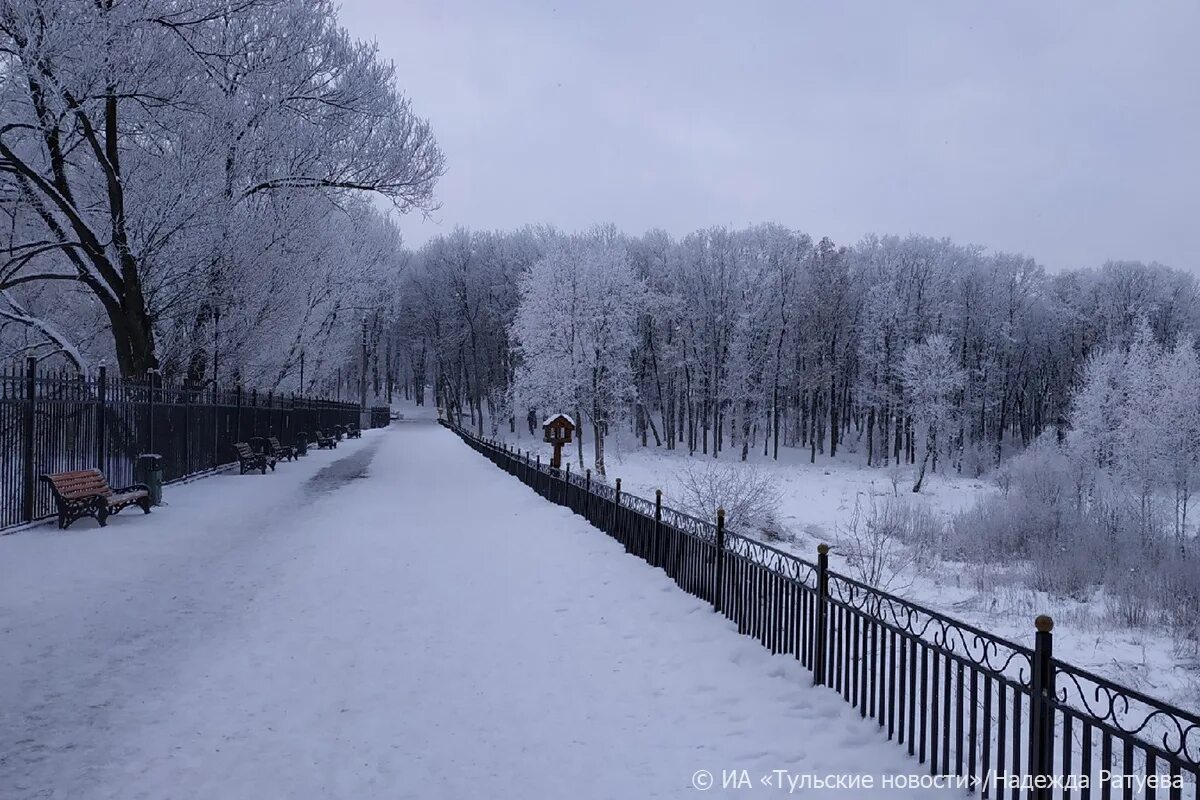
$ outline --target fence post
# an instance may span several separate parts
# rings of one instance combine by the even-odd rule
[[[816,622],[813,633],[814,639],[812,644],[814,685],[825,685],[826,653],[828,618],[828,558],[829,546],[823,543],[818,545],[818,561],[816,612]]]
[[[725,524],[725,508],[717,508],[716,544],[715,573],[714,604],[714,611],[723,612],[724,554]]]
[[[235,404],[236,411],[235,430],[234,442],[238,442],[242,441],[241,431],[243,396],[243,389],[240,383],[235,388],[236,399]]]
[[[35,500],[34,440],[37,361],[35,357],[28,357],[26,361],[25,388],[25,404],[23,418],[23,493],[22,516],[24,522],[31,522],[34,516]]]
[[[540,452],[536,457],[536,469],[534,483],[534,490],[540,494],[540,485],[541,481],[540,476],[541,472],[540,467]]]
[[[1047,615],[1040,615],[1034,620],[1036,629],[1031,681],[1031,716],[1029,734],[1029,772],[1032,785],[1030,800],[1050,800],[1052,785],[1049,780],[1052,770],[1054,729],[1052,700],[1055,693],[1055,674],[1053,665],[1052,644],[1053,619]]]
[[[653,551],[655,566],[662,566],[662,537],[661,533],[662,519],[662,489],[656,489],[655,494],[655,519]]]
[[[569,505],[570,499],[569,500],[570,482],[570,464],[569,460],[566,466],[562,492],[562,503],[565,505]]]
[[[621,489],[621,478],[615,478],[615,491],[610,526],[610,534],[615,536],[617,529],[617,522],[620,505]],[[629,550],[628,541],[624,543],[627,553]]]
[[[155,453],[155,393],[154,370],[147,371],[148,385],[148,445],[145,452],[150,453]]]
[[[585,517],[591,522],[591,517],[592,496],[591,489],[591,469],[587,467],[585,475]]]
[[[219,466],[220,462],[219,454],[220,430],[220,426],[222,411],[221,400],[223,399],[214,379],[212,392],[213,402],[213,437],[212,466],[214,469]]]
[[[191,460],[191,447],[190,424],[191,417],[190,406],[190,390],[186,381],[181,381],[178,389],[183,418],[182,433],[183,465],[181,474],[186,475],[195,471]]]
[[[95,451],[96,463],[96,468],[106,472],[107,442],[106,432],[107,396],[106,365],[100,364],[98,374],[96,413],[96,447]]]

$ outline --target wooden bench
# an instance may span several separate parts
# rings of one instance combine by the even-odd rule
[[[346,434],[348,438],[361,438],[362,433],[360,428],[357,425],[351,424],[346,426]]]
[[[333,434],[337,441],[339,441],[346,436],[346,426],[338,424],[333,427]]]
[[[238,442],[233,445],[237,453],[241,474],[245,475],[248,471],[259,470],[265,475],[268,465],[274,472],[277,459],[273,456],[266,453],[256,453],[247,442]]]
[[[318,429],[315,432],[315,440],[319,449],[336,448],[337,444],[337,440],[333,437],[325,435],[322,430]]]
[[[281,445],[277,437],[266,437],[266,442],[271,451],[271,455],[278,460],[282,460],[285,458],[290,461],[295,461],[297,454],[294,448]]]
[[[107,518],[130,505],[138,505],[148,515],[151,507],[148,487],[143,484],[136,484],[115,491],[110,488],[102,472],[97,469],[84,470],[40,475],[40,480],[49,484],[57,507],[59,529],[65,529],[76,520],[88,516],[96,518],[100,526],[106,526]]]

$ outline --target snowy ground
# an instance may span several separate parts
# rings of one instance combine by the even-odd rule
[[[1200,708],[1200,664],[1163,630],[1122,628],[1106,612],[1101,598],[1090,604],[1032,591],[1022,584],[1019,564],[1004,569],[935,561],[897,576],[891,590],[898,595],[926,605],[1004,637],[1033,646],[1033,617],[1044,612],[1054,616],[1056,656],[1186,709]],[[788,542],[771,542],[814,561],[818,542],[835,544],[831,567],[851,575],[837,552],[841,530],[853,513],[856,501],[865,507],[873,495],[879,502],[898,494],[901,500],[927,505],[944,519],[973,505],[980,497],[999,490],[987,477],[974,479],[939,474],[929,476],[921,495],[912,495],[910,471],[893,487],[891,470],[865,468],[861,454],[850,453],[833,460],[819,454],[815,464],[809,463],[808,451],[782,447],[779,463],[753,452],[750,463],[772,475],[783,493],[781,516],[794,538]],[[619,442],[608,449],[609,479],[621,477],[624,490],[652,499],[656,488],[662,488],[666,505],[679,495],[679,477],[692,460],[683,452]],[[549,446],[533,440],[526,431],[505,437],[521,448],[549,454]],[[722,463],[737,464],[738,453],[722,454]],[[590,463],[590,440],[584,457]]]
[[[626,798],[696,796],[692,775],[708,769],[720,783],[722,770],[748,770],[756,796],[785,794],[759,782],[774,769],[797,775],[921,773],[923,769],[831,692],[810,687],[811,676],[788,657],[775,657],[579,518],[545,502],[429,421],[406,421],[264,475],[223,475],[168,489],[168,506],[147,517],[123,514],[102,531],[86,520],[64,533],[42,526],[0,540],[0,798],[21,798]]]

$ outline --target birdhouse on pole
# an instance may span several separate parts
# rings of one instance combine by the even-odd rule
[[[556,469],[561,468],[561,452],[563,445],[570,443],[573,439],[573,433],[576,428],[576,424],[572,418],[562,413],[551,416],[542,423],[544,437],[544,441],[553,445],[553,456],[551,462],[551,466]]]

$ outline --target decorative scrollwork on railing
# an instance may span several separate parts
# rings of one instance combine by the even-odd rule
[[[1119,686],[1104,678],[1056,659],[1054,665],[1056,686],[1055,699],[1058,705],[1070,710],[1073,715],[1109,728],[1142,742],[1148,747],[1163,749],[1195,769],[1200,768],[1200,716],[1170,705],[1131,689]]]
[[[591,492],[600,498],[611,502],[615,500],[615,489],[607,484],[599,483],[593,480],[591,487]]]
[[[656,508],[655,503],[639,496],[628,494],[623,492],[620,497],[620,504],[625,507],[644,515],[654,518]]]
[[[715,525],[669,507],[664,507],[662,518],[663,523],[677,529],[686,534],[710,543],[716,543],[716,529]]]
[[[739,534],[727,533],[725,537],[725,550],[767,569],[775,571],[794,581],[813,589],[817,588],[817,566],[793,554],[785,552],[764,543]]]
[[[828,590],[831,601],[856,610],[889,626],[929,642],[943,651],[977,666],[1005,676],[1022,686],[1030,686],[1032,670],[1032,650],[981,630],[837,573],[828,571]]]

